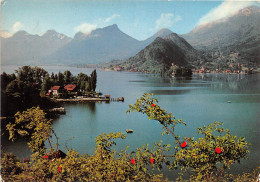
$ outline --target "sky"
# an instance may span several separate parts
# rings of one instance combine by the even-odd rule
[[[134,0],[124,0],[126,1],[115,0],[64,0],[1,0],[1,30],[10,35],[20,30],[24,30],[31,34],[43,35],[48,30],[53,29],[68,36],[73,37],[76,33],[80,31],[87,34],[97,28],[102,28],[113,24],[117,24],[120,30],[138,40],[143,40],[153,35],[159,30],[163,28],[167,28],[178,34],[184,34],[189,32],[197,26],[223,18],[230,16],[240,9],[249,6],[255,5],[259,6],[260,0],[254,1],[250,1],[246,0],[242,1],[236,0],[214,1],[210,0],[206,1],[180,1],[172,0],[156,1],[144,0],[140,1]]]

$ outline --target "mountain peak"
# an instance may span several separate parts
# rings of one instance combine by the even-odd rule
[[[23,30],[19,31],[13,34],[14,35],[10,37],[10,39],[14,39],[15,41],[15,39],[20,40],[29,39],[33,37],[40,37],[38,35],[34,35],[30,34],[27,32]]]
[[[29,33],[23,30],[16,32],[13,36],[13,37],[18,36],[24,36],[31,35]]]
[[[112,24],[114,25],[111,25],[101,28],[95,30],[92,32],[101,31],[120,31],[117,24]]]
[[[118,28],[118,25],[117,24],[113,24],[109,26],[106,27],[117,28]]]
[[[164,28],[160,29],[157,33],[154,34],[155,37],[162,37],[170,34],[173,33],[172,31],[166,28]]]
[[[214,21],[199,25],[192,30],[191,33],[197,33],[201,31],[203,29],[207,29],[212,27],[216,25],[216,24],[220,24],[226,22],[230,20],[230,18],[239,17],[244,17],[259,14],[260,12],[260,8],[256,6],[250,6],[239,10],[234,14],[231,15],[224,18],[219,19]]]
[[[249,16],[253,14],[259,13],[260,12],[260,8],[256,6],[251,6],[244,8],[238,11],[238,13],[236,13],[236,15]]]
[[[152,36],[144,41],[148,44],[149,44],[153,42],[157,37],[163,37],[168,35],[174,32],[172,32],[172,31],[166,28],[162,28],[164,29],[161,29]]]
[[[57,32],[53,29],[46,31],[42,36],[42,37],[51,38],[56,38],[60,39],[69,38],[65,35]]]
[[[57,34],[57,32],[53,29],[49,29],[51,30],[47,30],[44,34]]]
[[[81,32],[77,32],[74,36],[74,39],[78,39],[76,40],[81,39],[86,36],[85,35],[85,34]]]

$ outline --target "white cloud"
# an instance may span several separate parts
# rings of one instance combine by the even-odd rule
[[[0,37],[7,38],[11,37],[13,34],[5,30],[0,30]]]
[[[111,20],[117,17],[121,17],[120,16],[119,14],[113,14],[113,15],[109,17],[104,20],[106,23],[110,22]]]
[[[81,32],[87,34],[91,33],[91,32],[97,28],[97,25],[86,23],[82,23],[82,24],[74,28],[74,31],[77,32]]]
[[[217,20],[227,17],[228,17],[234,14],[241,9],[242,9],[249,6],[256,5],[258,4],[259,5],[259,0],[258,1],[258,2],[254,1],[245,0],[241,1],[233,0],[226,0],[223,2],[217,7],[213,9],[199,20],[198,25],[200,25],[211,22]]]
[[[12,31],[15,32],[19,31],[20,30],[24,27],[22,23],[18,21],[14,23],[12,27]]]
[[[6,0],[2,0],[1,3],[1,7],[4,7],[7,2]]]
[[[174,14],[169,13],[165,14],[163,13],[159,16],[161,17],[157,19],[155,23],[156,23],[155,27],[152,29],[150,30],[157,30],[163,28],[169,28],[175,24],[177,22],[181,20],[181,17],[177,15],[176,17]]]

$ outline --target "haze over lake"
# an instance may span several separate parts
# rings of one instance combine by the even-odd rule
[[[233,168],[235,172],[242,172],[256,167],[259,163],[260,146],[259,141],[260,135],[259,130],[260,82],[260,74],[251,75],[237,74],[194,74],[191,79],[163,78],[157,75],[126,72],[109,72],[97,70],[97,87],[96,91],[100,91],[104,94],[110,94],[112,98],[121,97],[125,97],[125,102],[95,103],[81,103],[65,104],[66,115],[62,115],[53,121],[53,127],[58,137],[61,150],[74,149],[82,153],[93,154],[95,143],[94,138],[100,134],[112,132],[125,132],[125,129],[134,129],[134,134],[128,134],[125,140],[119,140],[116,149],[124,149],[128,144],[130,147],[129,151],[148,143],[150,147],[155,142],[161,140],[165,143],[174,144],[171,136],[161,136],[162,128],[156,121],[149,120],[143,115],[139,113],[135,113],[125,114],[129,104],[134,104],[137,97],[141,97],[143,93],[154,93],[154,97],[158,99],[160,106],[173,114],[178,119],[183,119],[188,125],[176,128],[176,132],[182,136],[196,136],[196,128],[218,121],[224,123],[224,128],[230,129],[231,133],[238,136],[244,136],[251,145],[249,148],[250,152],[248,160],[244,160]],[[4,141],[4,148],[13,152],[20,157],[24,157],[28,155],[24,142],[14,144]],[[74,76],[81,72],[90,74],[93,69],[89,69],[69,67],[52,67],[42,67],[50,72],[56,72],[70,70]],[[3,67],[2,70],[11,73],[15,67]],[[231,100],[231,104],[226,102]]]

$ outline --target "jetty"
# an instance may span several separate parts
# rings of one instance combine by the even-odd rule
[[[66,112],[65,108],[61,107],[59,108],[57,108],[49,109],[50,112],[54,112],[58,114],[66,114]]]
[[[94,98],[90,97],[85,98],[83,97],[78,98],[58,99],[54,99],[58,102],[103,102],[118,101],[124,102],[124,97],[114,98],[110,98],[110,96],[109,95],[105,95],[105,97],[92,97]]]

